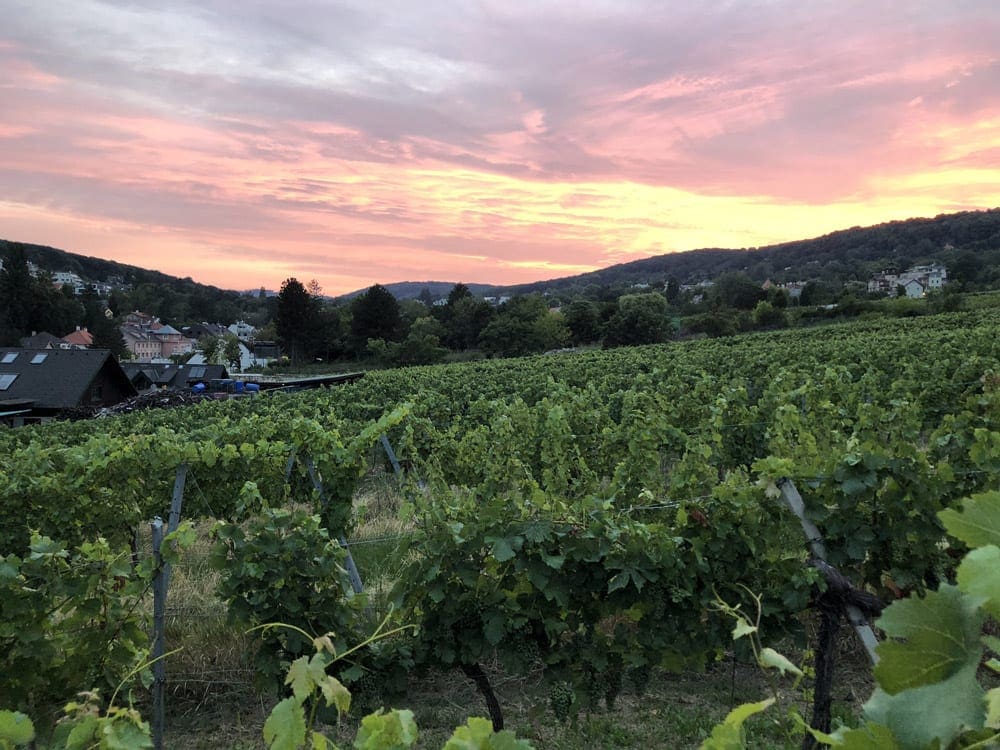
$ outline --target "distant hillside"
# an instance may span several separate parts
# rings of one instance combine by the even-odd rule
[[[760,283],[769,278],[774,282],[820,280],[836,285],[854,280],[865,281],[874,273],[889,268],[903,269],[919,263],[937,261],[947,266],[950,278],[985,287],[1000,287],[1000,208],[897,221],[864,228],[856,227],[814,238],[749,249],[702,249],[659,255],[579,275],[510,286],[466,284],[476,295],[546,293],[568,296],[579,293],[595,296],[620,293],[634,284],[660,285],[672,276],[682,283],[693,283],[729,272],[743,272]],[[23,243],[30,261],[49,271],[70,270],[89,280],[105,280],[117,277],[134,287],[146,284],[159,286],[184,295],[222,300],[230,305],[240,299],[238,293],[116,262],[84,256],[49,247]],[[455,282],[419,281],[384,284],[399,299],[416,299],[426,288],[434,299],[447,296]],[[362,289],[334,299],[341,303],[366,291]],[[10,241],[0,240],[0,257],[6,254]]]
[[[430,281],[418,282],[408,281],[384,284],[382,285],[399,300],[414,299],[418,298],[425,288],[435,300],[446,297],[457,282]],[[474,295],[488,295],[495,286],[484,284],[466,283],[466,285]],[[336,298],[335,301],[339,302],[352,299],[366,292],[367,288],[354,291]]]
[[[5,256],[10,246],[17,244],[24,248],[28,260],[46,271],[70,271],[89,281],[102,281],[118,279],[129,285],[152,284],[175,286],[194,287],[209,292],[234,296],[241,293],[195,282],[190,277],[180,278],[156,271],[104,259],[81,255],[52,247],[0,239],[0,258]]]
[[[716,277],[727,272],[743,272],[755,280],[790,281],[820,279],[837,285],[852,280],[866,280],[874,273],[893,266],[901,270],[916,264],[931,261],[945,263],[950,275],[985,285],[1000,286],[1000,209],[940,215],[932,219],[921,218],[887,223],[865,228],[856,227],[815,238],[750,249],[702,249],[661,255],[618,265],[580,275],[505,287],[495,287],[492,292],[507,294],[580,292],[589,290],[640,283],[661,284],[673,276],[681,283],[691,283]]]
[[[28,261],[47,271],[70,271],[91,282],[109,282],[116,287],[125,287],[114,293],[115,304],[125,309],[139,309],[162,318],[175,326],[188,325],[201,322],[231,322],[242,318],[256,325],[263,325],[272,315],[267,300],[199,283],[189,278],[180,278],[159,272],[103,259],[85,256],[50,247],[0,239],[0,259],[5,258],[12,246],[19,245],[23,248]]]

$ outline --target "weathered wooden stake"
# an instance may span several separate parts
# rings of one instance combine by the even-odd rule
[[[806,517],[803,501],[793,482],[789,479],[783,478],[776,483],[785,501],[799,520],[814,558],[826,562],[826,549],[819,531],[813,522]],[[845,610],[848,620],[861,640],[873,664],[877,664],[879,659],[875,649],[878,642],[873,630],[858,607],[852,604],[845,604]]]
[[[152,696],[153,702],[152,730],[154,750],[162,750],[165,718],[165,694],[166,676],[163,656],[165,644],[165,611],[167,584],[162,565],[161,547],[164,534],[164,525],[161,518],[155,517],[151,524],[152,545],[154,565],[156,572],[153,582],[153,640],[152,644],[153,674]]]

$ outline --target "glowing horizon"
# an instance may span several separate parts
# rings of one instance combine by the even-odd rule
[[[694,3],[588,3],[392,5],[167,0],[134,0],[125,7],[102,0],[45,3],[13,0],[0,39],[0,236],[124,262],[232,289],[277,288],[284,278],[317,279],[329,295],[379,283],[437,280],[511,284],[571,275],[642,257],[703,247],[751,247],[817,236],[850,226],[1000,206],[1000,7],[987,0],[931,9],[887,3],[736,2],[714,11]]]

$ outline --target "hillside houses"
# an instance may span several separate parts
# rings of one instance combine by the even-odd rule
[[[127,315],[121,330],[125,344],[138,362],[150,362],[157,359],[168,359],[177,354],[185,354],[193,351],[195,342],[183,335],[179,330],[162,323],[158,318],[136,311]]]
[[[912,298],[923,297],[927,292],[940,290],[947,282],[947,272],[945,266],[935,263],[915,266],[901,273],[897,273],[893,270],[887,270],[873,276],[868,283],[868,291],[874,294],[891,295],[896,294],[899,288],[903,288],[905,296]]]
[[[75,330],[60,338],[46,332],[32,332],[32,335],[21,338],[19,342],[22,348],[31,349],[89,349],[93,344],[93,336],[86,327],[77,326]]]

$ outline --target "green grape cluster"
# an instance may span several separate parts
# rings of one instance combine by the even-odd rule
[[[574,700],[574,692],[570,684],[564,681],[560,681],[553,684],[550,688],[549,698],[551,707],[554,715],[561,722],[565,722],[570,716],[572,707]]]

